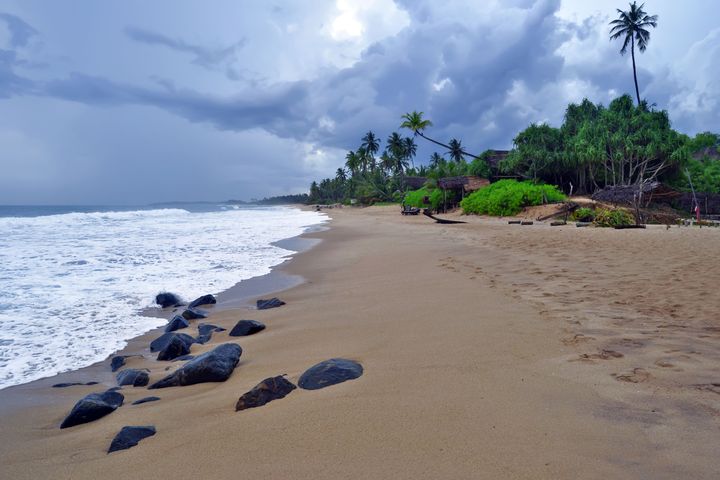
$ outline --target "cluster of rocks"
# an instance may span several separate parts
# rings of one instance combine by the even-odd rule
[[[116,376],[118,386],[102,392],[88,394],[77,402],[59,427],[63,429],[97,420],[111,413],[124,404],[124,395],[118,391],[124,386],[141,387],[156,389],[210,382],[224,382],[230,377],[237,366],[243,351],[239,344],[223,343],[211,350],[196,356],[190,354],[193,343],[204,344],[211,340],[213,333],[222,332],[226,329],[207,323],[199,323],[197,338],[178,331],[189,328],[191,320],[207,318],[207,312],[199,310],[197,306],[217,303],[213,295],[205,295],[189,303],[181,315],[175,315],[168,323],[163,334],[150,343],[150,352],[157,352],[157,361],[186,361],[183,365],[161,379],[151,384],[148,369],[123,368],[129,356],[114,356],[111,361],[112,372],[119,371]],[[335,358],[315,364],[301,375],[297,386],[282,375],[266,378],[239,398],[235,406],[236,411],[259,407],[285,397],[298,388],[306,390],[316,390],[357,378],[363,374],[363,366],[354,361],[340,358]],[[108,453],[133,447],[146,438],[156,434],[155,426],[124,426],[112,440]],[[239,320],[227,335],[233,337],[242,337],[256,334],[267,328],[264,324],[255,320]],[[177,295],[165,292],[157,295],[156,302],[163,308],[185,306]],[[277,298],[256,301],[258,310],[275,308],[286,304]],[[160,397],[148,396],[132,402],[133,406],[158,401]],[[75,385],[93,385],[98,382],[60,384],[52,385],[57,388]]]

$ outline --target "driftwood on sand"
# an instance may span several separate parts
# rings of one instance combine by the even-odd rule
[[[463,224],[468,222],[452,220],[438,218],[431,214],[429,209],[424,209],[423,212],[424,215],[432,219],[437,223],[444,224]]]

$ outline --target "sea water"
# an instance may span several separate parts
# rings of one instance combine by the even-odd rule
[[[155,295],[162,291],[174,292],[189,301],[206,293],[218,293],[245,279],[266,274],[294,252],[272,245],[277,241],[302,234],[306,229],[327,221],[326,215],[287,207],[241,207],[230,205],[194,205],[181,208],[113,209],[94,207],[0,207],[0,389],[89,365],[124,347],[127,340],[164,324],[165,320],[140,315],[140,310],[153,305]]]

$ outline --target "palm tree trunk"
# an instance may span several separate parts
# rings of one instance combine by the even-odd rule
[[[633,68],[634,81],[635,85],[636,94],[638,103],[638,108],[640,105],[640,101],[641,103],[639,92],[638,82],[637,77],[635,60],[634,51],[634,35],[631,41],[631,52]]]
[[[444,144],[440,142],[430,138],[424,135],[422,132],[418,131],[417,134],[423,138],[431,142],[450,150],[453,149],[448,145]],[[480,156],[478,155],[474,155],[463,150],[459,151],[464,155],[466,155],[475,158],[480,158]]]

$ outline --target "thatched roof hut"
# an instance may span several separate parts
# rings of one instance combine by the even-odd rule
[[[407,176],[403,178],[403,180],[406,186],[415,190],[422,188],[428,179],[427,177],[413,176]]]
[[[477,190],[490,184],[489,180],[481,177],[473,176],[456,176],[454,177],[446,177],[438,180],[438,187],[451,190],[462,190],[463,193],[468,193]]]
[[[488,165],[493,168],[497,168],[498,164],[508,156],[510,152],[507,150],[488,150],[489,154],[486,158]]]

